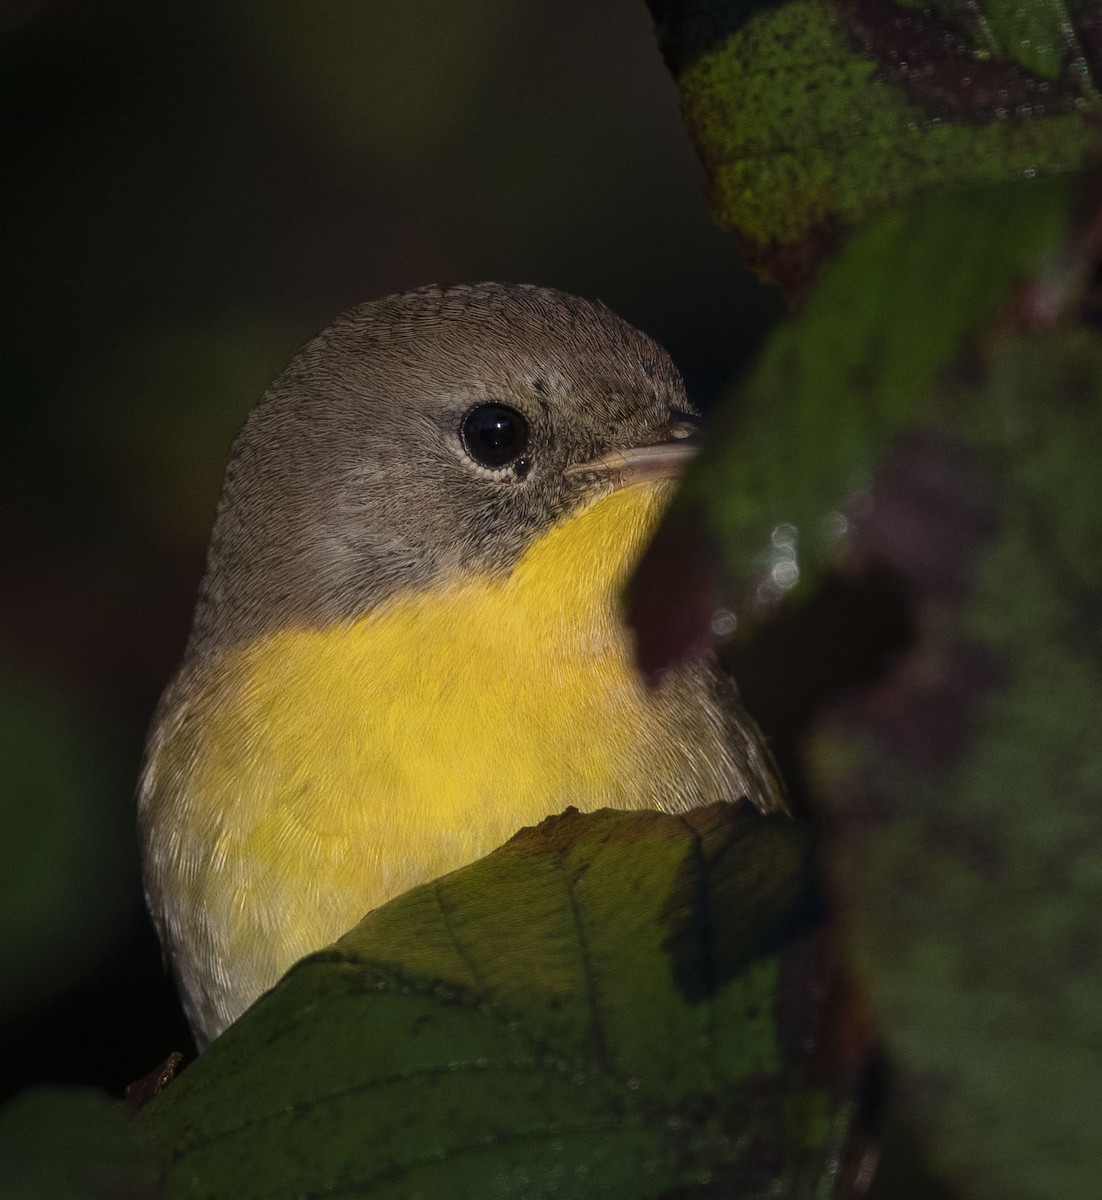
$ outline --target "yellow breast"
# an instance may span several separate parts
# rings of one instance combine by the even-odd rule
[[[355,622],[319,629],[287,629],[223,657],[206,671],[185,712],[168,716],[143,788],[143,816],[150,887],[198,1024],[215,1032],[299,957],[339,936],[373,906],[487,853],[517,830],[567,806],[662,807],[684,767],[666,711],[650,701],[630,662],[616,606],[617,592],[661,506],[661,488],[639,485],[614,493],[549,531],[507,576],[456,579],[427,591],[399,595]]]

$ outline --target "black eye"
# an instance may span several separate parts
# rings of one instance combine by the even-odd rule
[[[501,405],[488,404],[474,408],[462,420],[460,434],[463,445],[469,455],[478,463],[489,468],[496,468],[506,465],[521,456],[527,448],[529,433],[527,421],[522,414],[511,408]]]

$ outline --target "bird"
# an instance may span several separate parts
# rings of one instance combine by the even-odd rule
[[[604,305],[536,285],[485,283],[424,287],[354,307],[307,344],[264,393],[232,445],[184,658],[155,709],[138,787],[137,806],[146,899],[201,1051],[303,956],[329,945],[380,904],[484,856],[521,829],[568,807],[683,811],[715,802],[784,806],[768,747],[712,652],[701,652],[649,684],[635,666],[619,595],[694,448],[698,414],[668,353]]]

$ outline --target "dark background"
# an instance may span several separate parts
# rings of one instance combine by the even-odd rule
[[[141,901],[132,798],[145,728],[157,696],[181,653],[230,438],[252,403],[301,342],[354,302],[425,283],[496,278],[549,284],[604,301],[669,347],[697,398],[707,404],[742,366],[779,308],[775,296],[748,277],[733,243],[710,225],[701,173],[680,123],[675,89],[657,53],[644,0],[417,0],[126,0],[0,2],[0,228],[3,240],[0,521],[6,575],[0,602],[0,1097],[33,1082],[94,1083],[115,1093],[189,1041]]]

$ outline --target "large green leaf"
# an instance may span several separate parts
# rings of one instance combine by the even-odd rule
[[[1100,13],[1096,0],[1070,5],[1060,0],[944,0],[933,5],[866,0],[650,0],[664,54],[677,79],[685,122],[707,172],[712,213],[738,236],[752,264],[790,291],[800,291],[847,230],[932,188],[988,184],[1077,168],[1100,149],[1102,104],[1097,87]]]
[[[786,818],[719,806],[678,817],[649,813],[569,813],[520,834],[490,857],[376,910],[333,949],[300,963],[143,1112],[142,1124],[167,1151],[167,1187],[171,1197],[269,1197],[290,1195],[465,1196],[717,1195],[827,1197],[835,1187],[856,1063],[827,1071],[808,1047],[818,1046],[832,970],[816,908],[812,851],[807,830]]]

